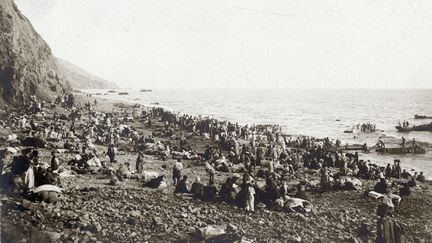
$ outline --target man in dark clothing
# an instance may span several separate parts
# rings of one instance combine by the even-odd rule
[[[109,148],[108,146],[107,154],[110,159],[110,161],[112,164],[115,160],[115,149],[113,144],[110,144]]]
[[[194,198],[201,199],[203,198],[203,194],[204,186],[201,182],[199,177],[198,176],[193,184],[192,184],[190,192],[193,194]]]
[[[208,185],[204,187],[203,197],[203,201],[208,202],[210,202],[214,201],[217,194],[217,189],[215,185]]]
[[[392,209],[384,203],[379,205],[377,210],[377,214],[379,218],[377,222],[377,235],[376,242],[381,243],[386,243],[390,242],[397,243],[401,243],[406,242],[403,227],[393,218],[389,216],[389,211]]]
[[[265,195],[265,199],[269,201],[274,201],[280,197],[280,193],[278,188],[270,176],[266,180],[266,185],[265,189],[266,191]]]
[[[189,191],[187,187],[187,177],[185,174],[182,179],[178,181],[177,185],[176,185],[174,193],[189,193]]]
[[[138,156],[136,162],[136,170],[138,173],[142,173],[143,169],[144,162],[143,157],[140,151],[138,154]]]
[[[55,152],[52,152],[52,156],[50,165],[51,169],[51,171],[54,171],[58,169],[59,167],[59,161],[55,154]]]
[[[386,180],[383,178],[381,178],[379,182],[374,186],[374,191],[380,193],[384,194],[387,193],[388,187]]]
[[[228,177],[225,183],[223,184],[222,184],[220,192],[219,191],[220,198],[224,201],[228,203],[233,203],[235,202],[236,194],[237,194],[235,189],[233,186],[235,178],[233,179],[232,177]]]

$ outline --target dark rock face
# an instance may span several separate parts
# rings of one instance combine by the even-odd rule
[[[35,95],[41,99],[46,99],[68,92],[70,88],[68,83],[64,78],[48,45],[33,28],[29,21],[21,13],[15,4],[12,0],[0,0],[0,7],[0,104],[8,103],[11,104],[22,104],[29,99],[31,95]]]

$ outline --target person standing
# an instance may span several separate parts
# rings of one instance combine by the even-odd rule
[[[209,175],[209,185],[215,184],[214,183],[214,176],[216,172],[212,165],[206,161],[205,164],[206,171]]]
[[[55,154],[54,150],[51,154],[52,156],[50,166],[52,171],[54,171],[58,169],[59,167],[59,161]]]
[[[322,191],[325,192],[330,191],[331,187],[330,177],[328,173],[327,169],[325,166],[321,168],[321,178],[320,182]]]
[[[245,206],[246,211],[249,211],[254,212],[254,208],[255,194],[256,194],[255,190],[251,184],[249,183],[247,183],[246,186],[246,208]]]
[[[142,173],[143,169],[144,162],[143,157],[141,151],[140,153],[139,151],[138,156],[136,160],[136,170],[138,173]]]
[[[405,139],[403,136],[401,139],[401,142],[402,140],[401,145],[402,149],[406,148],[405,147]]]
[[[115,159],[115,151],[114,144],[111,143],[109,147],[108,146],[107,154],[110,160],[110,163],[114,163]]]
[[[395,219],[391,217],[390,212],[394,206],[390,198],[384,196],[383,200],[383,204],[379,205],[377,210],[377,214],[379,218],[377,222],[377,234],[376,243],[402,243],[406,242],[404,231],[402,227]]]

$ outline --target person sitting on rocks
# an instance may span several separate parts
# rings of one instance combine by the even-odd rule
[[[190,192],[193,194],[194,198],[201,199],[202,199],[203,195],[203,190],[204,186],[201,182],[200,177],[197,176],[195,179],[196,180],[192,183]]]
[[[404,169],[401,175],[402,178],[405,179],[409,179],[411,176],[411,174]]]
[[[301,183],[297,185],[297,190],[294,196],[294,197],[299,198],[301,199],[310,201],[310,199],[306,192],[306,190],[305,186],[306,186],[304,182],[301,182]]]
[[[214,201],[217,194],[217,189],[215,185],[211,184],[210,184],[206,186],[205,185],[203,192],[203,201],[207,202],[211,202]]]
[[[417,181],[418,181],[422,183],[424,183],[426,180],[424,175],[423,172],[420,172],[419,176],[417,177]]]
[[[411,187],[415,187],[416,185],[416,180],[417,176],[415,175],[411,177],[411,178],[407,183],[408,186]]]
[[[237,178],[229,177],[225,180],[227,181],[223,184],[222,183],[221,189],[219,193],[221,200],[226,202],[230,204],[235,202],[236,195],[237,193],[234,187],[234,182],[236,179]]]
[[[13,159],[11,166],[11,174],[15,188],[22,188],[26,190],[34,188],[35,181],[34,176],[33,166],[32,159],[32,149],[22,149],[22,155],[16,156]]]
[[[128,164],[123,165],[124,164],[120,165],[120,166],[116,172],[116,175],[120,181],[122,181],[126,179],[127,179],[127,178],[129,174]]]
[[[388,189],[388,185],[385,178],[381,178],[379,182],[374,186],[374,191],[380,193],[384,194],[387,193]]]
[[[279,191],[280,191],[281,196],[288,195],[288,193],[290,189],[287,183],[287,179],[286,181],[285,179],[280,187]]]
[[[187,177],[185,174],[182,179],[178,181],[178,182],[175,188],[174,193],[189,193],[189,189],[187,187]]]
[[[172,173],[173,184],[176,185],[177,185],[177,183],[181,178],[181,172],[183,168],[183,164],[182,164],[180,159],[179,159],[175,162]]]
[[[274,201],[279,198],[281,194],[280,193],[275,183],[271,177],[267,177],[266,182],[265,192],[266,191],[264,198],[264,201],[268,203]]]
[[[408,183],[404,183],[402,188],[400,188],[399,193],[400,196],[409,196],[411,193],[410,186],[409,188]]]

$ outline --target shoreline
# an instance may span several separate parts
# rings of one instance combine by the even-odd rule
[[[153,107],[159,107],[177,114],[184,115],[189,115],[191,114],[182,113],[175,110],[175,109],[157,105],[150,105],[144,104],[134,100],[129,100],[125,98],[121,98],[117,99],[112,97],[103,97],[105,96],[102,92],[101,95],[94,95],[94,89],[79,89],[79,95],[85,96],[89,94],[94,98],[112,102],[129,104],[138,105],[145,107],[149,109]],[[358,151],[361,156],[365,157],[370,158],[372,163],[376,164],[384,168],[388,163],[392,163],[392,160],[382,161],[390,158],[382,158],[382,155],[378,153],[371,149],[372,152],[366,154],[360,151]],[[290,134],[281,132],[281,136],[298,137],[302,138],[305,137],[309,137],[321,140],[325,138],[318,137],[300,134]],[[421,171],[423,170],[415,166],[403,163],[402,168],[412,173]],[[206,116],[199,114],[193,116],[198,117],[196,116],[208,117],[216,119],[220,121],[225,121],[233,123],[238,123],[235,120],[223,119],[214,115]],[[420,145],[427,149],[427,153],[431,153],[432,143],[420,142]],[[383,156],[390,157],[394,159],[401,157],[405,157],[404,153],[400,155],[394,154],[387,154]],[[432,180],[432,171],[427,171],[425,174],[428,180]],[[104,90],[106,94],[111,89],[97,89],[100,91]],[[342,145],[361,145],[359,144],[354,144],[342,143]],[[273,123],[268,125],[275,125],[281,127],[280,124]],[[390,137],[389,139],[393,141],[397,138]],[[250,124],[242,123],[239,125],[252,125]],[[336,139],[328,137],[333,141]],[[124,90],[122,89],[116,89],[119,90]]]
[[[44,232],[54,232],[54,241],[93,240],[166,242],[174,240],[187,239],[191,240],[189,234],[199,228],[208,226],[225,227],[229,224],[235,225],[237,234],[254,242],[292,241],[299,238],[304,242],[319,241],[349,241],[354,238],[364,243],[372,239],[376,233],[375,225],[376,221],[375,210],[380,201],[365,197],[363,193],[373,186],[375,181],[361,180],[364,184],[360,191],[335,190],[323,193],[316,192],[312,187],[307,191],[315,208],[310,214],[289,213],[276,211],[269,209],[258,209],[252,215],[235,206],[219,202],[205,202],[180,195],[173,195],[174,188],[169,178],[167,189],[152,189],[142,187],[144,177],[126,179],[115,186],[109,185],[110,179],[101,169],[96,173],[79,174],[69,177],[62,178],[61,183],[65,193],[56,204],[43,204],[12,197],[4,199],[12,204],[23,205],[29,213],[17,211],[13,208],[5,208],[2,202],[2,219],[13,219],[19,222],[33,222],[32,218],[37,217],[43,220],[35,222],[37,228]],[[431,217],[430,208],[432,191],[431,182],[421,183],[413,191],[411,196],[403,198],[395,213],[397,219],[408,224],[407,235],[411,241],[417,238],[426,239]],[[145,155],[144,171],[154,171],[171,178],[171,167],[175,160],[170,157],[165,161],[155,155]],[[98,101],[97,112],[113,112],[115,118],[121,119],[140,110],[131,104],[115,105],[116,101],[110,102]],[[127,162],[134,168],[137,152],[120,148],[117,156],[118,163],[110,164],[102,154],[108,146],[96,144],[97,153],[101,160],[116,169]],[[149,129],[139,116],[132,121],[124,123],[146,135],[155,134],[164,129],[164,124],[158,119],[153,120],[153,126]],[[192,160],[183,160],[185,168],[183,174],[190,175],[192,181],[197,175],[207,181],[208,176],[204,166]],[[318,179],[316,170],[302,170],[288,177],[293,184],[303,180],[314,182]],[[196,134],[186,140],[194,147],[205,148],[205,144],[214,144]],[[371,235],[366,239],[359,238],[356,232],[363,223],[370,225]],[[232,174],[217,171],[215,178],[216,184],[220,185]],[[175,141],[185,130],[181,129],[174,132],[174,137],[154,137],[159,141]],[[65,169],[69,170],[67,163],[73,154],[66,153],[58,155]],[[49,150],[41,148],[41,160],[46,161],[50,159]],[[95,100],[83,98],[82,103]],[[258,183],[264,183],[263,179],[257,178]],[[391,179],[395,184],[401,181]],[[75,229],[69,225],[78,225]],[[263,229],[258,233],[257,228]]]

